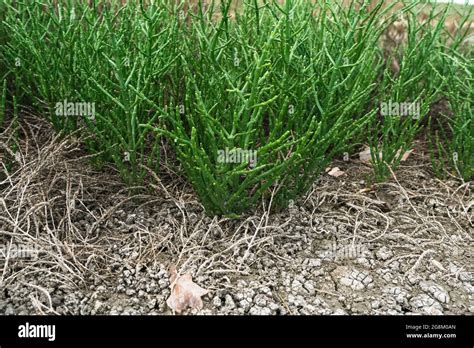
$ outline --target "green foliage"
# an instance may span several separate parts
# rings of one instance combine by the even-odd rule
[[[444,117],[435,121],[430,120],[430,153],[433,166],[435,172],[438,176],[443,177],[446,170],[450,168],[453,170],[455,175],[466,181],[473,179],[474,173],[474,60],[461,56],[456,57],[451,57],[449,79],[449,87],[447,93],[451,115],[443,115]]]
[[[31,99],[34,106],[45,114],[57,130],[68,132],[83,126],[87,137],[86,145],[91,152],[100,154],[100,160],[114,162],[125,180],[130,183],[142,182],[145,172],[140,165],[152,166],[156,171],[158,162],[158,139],[149,139],[147,130],[137,126],[143,123],[152,123],[156,117],[156,110],[151,109],[143,96],[162,104],[169,86],[165,81],[173,79],[168,73],[170,65],[176,60],[176,48],[180,43],[175,39],[177,24],[166,7],[149,4],[145,7],[131,3],[123,7],[116,5],[105,5],[99,10],[96,5],[89,7],[87,2],[64,1],[60,6],[55,7],[52,1],[42,2],[28,0],[15,2],[9,9],[4,25],[10,33],[10,40],[2,55],[9,64],[12,75],[17,76],[17,88],[23,101]],[[69,109],[61,108],[61,104],[74,106]]]
[[[196,11],[184,12],[184,2],[169,0],[118,2],[31,0],[0,2],[0,82],[3,78],[0,123],[10,102],[13,111],[20,105],[30,105],[46,117],[58,131],[66,134],[81,127],[85,146],[94,156],[97,164],[112,162],[128,184],[143,184],[148,168],[159,172],[160,143],[171,144],[179,164],[178,171],[191,183],[209,213],[231,215],[245,213],[265,198],[278,208],[305,193],[328,164],[343,152],[349,151],[359,142],[369,142],[377,181],[385,180],[399,166],[401,157],[411,146],[433,102],[447,97],[453,115],[431,142],[433,162],[438,172],[450,152],[458,157],[450,163],[466,181],[473,173],[472,92],[472,52],[464,47],[466,32],[451,36],[442,26],[448,12],[432,9],[423,25],[418,22],[419,2],[408,5],[391,17],[389,8],[382,10],[382,2],[369,12],[369,1],[355,0],[345,7],[337,1],[286,0],[283,5],[276,1],[246,0],[234,14],[235,3],[231,0],[209,1],[207,8],[200,2]],[[408,19],[407,40],[387,57],[379,44],[384,31],[401,13]],[[380,115],[381,102],[420,104],[418,117],[393,117]],[[461,19],[461,26],[469,22],[470,14]],[[396,61],[400,68],[395,72],[389,68]]]
[[[448,38],[444,33],[444,24],[449,8],[445,8],[444,11],[436,13],[434,6],[429,13],[427,20],[423,24],[418,23],[419,12],[414,8],[410,8],[402,14],[407,20],[406,42],[400,43],[401,47],[389,57],[387,66],[384,71],[382,82],[380,86],[379,105],[380,118],[375,118],[370,127],[371,136],[370,141],[371,155],[376,181],[385,181],[391,174],[391,170],[395,171],[399,167],[402,157],[412,146],[413,141],[421,126],[422,121],[428,116],[430,105],[439,98],[445,81],[442,70],[445,70],[445,63],[443,57],[447,48],[446,42]],[[398,70],[393,72],[393,62],[397,62]],[[436,26],[432,26],[433,21],[437,22]]]
[[[188,35],[195,40],[187,40],[180,66],[184,73],[181,89],[187,93],[184,98],[173,98],[168,109],[163,113],[164,127],[157,128],[157,133],[167,136],[174,145],[179,160],[207,210],[219,214],[238,214],[249,210],[262,198],[274,194],[273,202],[277,207],[304,193],[333,158],[350,147],[347,140],[359,133],[373,115],[367,108],[374,90],[381,59],[375,48],[381,28],[376,24],[381,12],[356,11],[354,7],[348,10],[331,1],[321,2],[318,8],[306,1],[288,1],[283,7],[275,3],[259,6],[249,0],[233,22],[228,20],[228,2],[224,2],[221,9],[222,19],[214,26],[206,25],[204,12],[190,26]],[[227,163],[219,159],[219,151],[229,150],[256,152],[256,163]]]
[[[8,107],[7,96],[7,88],[6,79],[4,81],[0,98],[0,134],[2,138],[0,142],[0,180],[4,180],[7,173],[11,172],[15,161],[15,158],[19,149],[19,137],[18,133],[19,123],[19,107],[16,96],[13,96],[11,104],[13,110],[8,114],[12,114],[11,118],[7,120],[7,111]]]
[[[7,81],[5,78],[3,81],[3,85],[1,90],[0,107],[0,129],[2,129],[4,123],[6,112],[6,107],[7,87]]]

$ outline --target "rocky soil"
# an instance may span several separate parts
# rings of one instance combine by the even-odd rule
[[[267,207],[261,206],[254,214],[235,219],[206,216],[191,189],[177,177],[161,181],[151,175],[148,190],[138,188],[132,196],[111,168],[93,169],[74,137],[60,140],[46,125],[36,122],[24,132],[36,133],[37,137],[23,140],[21,153],[7,179],[0,182],[0,244],[5,255],[0,255],[0,313],[9,315],[28,314],[172,314],[165,301],[170,296],[169,265],[176,265],[180,273],[191,273],[195,282],[210,292],[203,297],[204,309],[188,311],[184,314],[274,315],[293,314],[350,315],[355,314],[474,314],[473,245],[473,182],[463,183],[453,177],[437,180],[430,171],[428,155],[418,148],[391,180],[382,184],[370,183],[370,166],[358,161],[356,157],[335,163],[345,174],[337,178],[323,174],[310,193],[283,211],[269,214]],[[12,246],[28,245],[36,252],[23,258],[13,254]]]

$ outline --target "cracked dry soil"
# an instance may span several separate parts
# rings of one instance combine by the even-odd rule
[[[211,292],[203,297],[204,309],[185,314],[248,314],[253,315],[314,314],[332,315],[357,314],[474,314],[473,256],[473,209],[472,182],[463,183],[453,178],[438,180],[430,172],[428,155],[419,147],[393,178],[382,184],[369,184],[371,168],[355,160],[334,163],[346,173],[337,179],[324,173],[309,194],[282,211],[269,214],[261,207],[253,214],[236,219],[206,216],[191,189],[179,178],[161,182],[152,177],[148,188],[131,195],[112,169],[95,170],[89,163],[75,137],[60,140],[45,124],[35,119],[34,126],[25,123],[23,132],[37,136],[22,138],[21,154],[9,176],[0,183],[0,244],[29,244],[39,253],[34,257],[26,258],[2,257],[1,262],[0,313],[9,315],[28,314],[173,314],[165,303],[170,294],[168,267],[173,263],[181,273],[190,272],[195,282]]]

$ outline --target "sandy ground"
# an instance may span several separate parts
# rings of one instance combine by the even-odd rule
[[[473,251],[473,183],[463,183],[453,177],[440,181],[430,171],[429,158],[420,144],[392,179],[382,184],[370,184],[371,167],[357,160],[357,153],[348,161],[334,163],[346,173],[338,178],[323,174],[310,193],[282,212],[271,214],[262,205],[255,214],[235,219],[206,216],[189,186],[170,171],[160,181],[151,174],[148,189],[137,188],[132,196],[112,169],[94,170],[76,138],[61,139],[41,120],[28,118],[22,123],[20,152],[8,177],[0,180],[0,245],[7,256],[0,255],[0,314],[172,314],[165,301],[170,296],[169,265],[176,265],[180,273],[191,273],[195,282],[211,292],[203,297],[204,309],[185,313],[219,314],[474,314]],[[1,153],[8,136],[6,132],[0,135]],[[21,246],[29,246],[30,254],[21,253]]]

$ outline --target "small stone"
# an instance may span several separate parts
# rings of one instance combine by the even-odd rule
[[[384,261],[389,259],[389,258],[393,256],[393,255],[392,251],[385,246],[384,246],[377,250],[375,254],[378,259]]]
[[[359,264],[369,269],[371,266],[371,265],[368,259],[366,258],[358,258],[357,257],[356,262]]]
[[[250,308],[251,304],[252,303],[247,300],[248,299],[244,299],[239,302],[240,306],[241,307],[245,310],[248,310]]]
[[[235,302],[234,301],[231,296],[232,295],[227,294],[225,297],[225,305],[224,305],[226,309],[231,310],[235,308],[236,308]]]
[[[255,297],[254,302],[255,304],[261,307],[265,307],[267,304],[267,300],[266,302],[265,296],[260,294]]]
[[[314,286],[313,286],[312,282],[308,281],[304,284],[304,287],[308,292],[310,295],[314,295],[316,291],[315,290]]]
[[[297,291],[301,289],[302,286],[301,282],[295,279],[295,281],[294,279],[291,285],[292,289]]]
[[[147,303],[147,307],[150,309],[151,309],[155,308],[157,301],[157,299],[153,298],[155,299],[153,299]]]
[[[420,285],[421,289],[427,293],[429,293],[436,299],[440,302],[443,303],[449,303],[450,299],[449,295],[440,285],[433,283],[424,281],[420,283]]]
[[[271,302],[270,304],[269,302],[268,308],[270,308],[272,312],[275,312],[280,309],[280,307],[277,303]]]
[[[102,302],[98,300],[97,300],[94,305],[94,307],[91,313],[92,315],[97,314],[98,311],[103,304],[103,302]]]
[[[420,277],[413,273],[409,273],[407,277],[407,279],[410,285],[415,285],[419,283],[421,279],[420,278]]]
[[[220,297],[219,296],[215,296],[213,300],[213,305],[217,307],[221,307],[222,305],[222,301]]]
[[[374,300],[376,301],[372,301],[371,306],[372,309],[376,309],[380,308],[381,304],[379,300]]]

